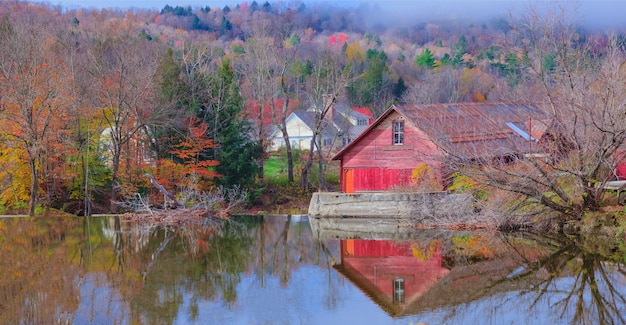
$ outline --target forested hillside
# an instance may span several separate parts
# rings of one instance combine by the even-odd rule
[[[185,186],[203,189],[240,186],[252,192],[263,191],[263,165],[268,156],[268,136],[273,128],[285,129],[285,119],[291,111],[317,108],[321,120],[329,102],[368,107],[376,117],[395,102],[432,103],[479,101],[526,101],[547,102],[568,85],[563,78],[577,72],[582,79],[569,84],[569,90],[582,96],[596,78],[586,68],[603,66],[605,59],[623,55],[623,35],[592,32],[570,20],[567,9],[541,12],[563,24],[542,30],[540,16],[495,17],[481,21],[432,19],[400,24],[373,19],[382,8],[368,5],[352,8],[287,2],[243,3],[229,7],[164,7],[160,12],[147,10],[75,10],[18,1],[0,2],[0,208],[28,207],[32,215],[37,205],[56,207],[73,213],[93,205],[100,211],[115,211],[119,202],[151,189],[146,173],[152,173],[167,189]],[[329,153],[320,153],[294,172],[304,188],[324,186],[310,177],[314,158],[322,163]],[[605,108],[616,103],[615,98],[605,97]],[[585,57],[574,57],[583,48]],[[568,70],[576,59],[577,70]]]

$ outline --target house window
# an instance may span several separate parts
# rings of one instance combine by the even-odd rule
[[[404,143],[404,121],[394,121],[393,124],[393,145],[403,145]]]
[[[332,139],[328,138],[325,138],[323,141],[323,145],[326,146],[328,146],[332,144]]]
[[[363,126],[367,125],[367,120],[363,119],[358,119],[357,121],[357,125],[359,126]]]

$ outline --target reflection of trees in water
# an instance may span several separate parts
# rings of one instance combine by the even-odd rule
[[[342,280],[332,272],[333,250],[311,238],[307,223],[287,218],[237,218],[210,225],[186,225],[178,227],[158,227],[139,224],[117,217],[110,218],[52,219],[48,220],[12,219],[3,220],[0,226],[0,265],[4,276],[0,281],[0,323],[17,323],[12,320],[24,320],[28,323],[44,323],[51,320],[50,315],[62,312],[69,320],[77,310],[90,315],[107,314],[109,307],[81,300],[78,290],[88,290],[85,294],[95,296],[99,292],[114,300],[116,306],[123,306],[116,319],[129,318],[129,323],[171,323],[183,314],[192,320],[199,317],[199,303],[220,301],[228,306],[237,302],[242,278],[252,274],[259,278],[277,278],[283,287],[292,281],[293,273],[302,267],[320,266],[328,270],[328,294],[330,305],[336,306],[340,300],[337,282]],[[293,300],[306,305],[306,292],[302,291]],[[259,289],[266,283],[260,282]]]
[[[80,222],[76,220],[66,220],[54,218],[39,219],[25,218],[7,218],[0,221],[0,324],[32,324],[67,323],[71,321],[72,315],[79,303],[79,283],[75,280],[82,275],[80,268],[75,265],[65,263],[67,256],[71,254],[73,241],[67,239],[80,228]]]
[[[548,248],[552,253],[545,257],[534,260],[526,258],[525,254],[515,249],[515,245],[509,245],[526,261],[526,268],[521,272],[497,281],[495,285],[524,281],[528,278],[543,279],[535,284],[534,290],[537,294],[531,306],[535,308],[542,299],[550,296],[552,301],[555,297],[561,297],[552,307],[560,309],[560,317],[564,320],[573,307],[572,323],[591,324],[626,324],[626,319],[623,314],[626,301],[624,294],[615,285],[615,274],[626,276],[622,263],[625,251],[616,241],[605,240],[601,238],[584,236],[570,237],[561,235],[549,236],[526,235],[540,246]],[[571,278],[572,282],[560,281],[565,278]],[[511,244],[511,237],[506,241]]]
[[[247,234],[248,223],[243,222],[225,221],[218,226],[186,225],[179,228],[160,228],[152,234],[150,244],[143,249],[147,253],[147,260],[142,263],[145,274],[141,290],[133,297],[129,297],[132,301],[131,306],[135,320],[150,323],[172,323],[179,314],[179,310],[188,297],[188,310],[183,312],[193,319],[198,316],[198,302],[202,300],[214,300],[221,293],[222,299],[228,304],[233,303],[237,298],[236,289],[240,281],[240,274],[246,269],[253,241]]]
[[[256,285],[260,288],[266,288],[268,279],[274,277],[278,278],[281,287],[287,287],[292,280],[292,275],[302,267],[316,266],[324,268],[328,277],[328,293],[324,295],[333,303],[327,302],[330,309],[337,305],[338,299],[338,278],[331,267],[334,260],[332,254],[324,242],[312,239],[308,221],[300,220],[293,216],[273,217],[258,218],[259,222],[251,232],[255,242],[251,264],[249,266],[255,277]],[[306,301],[296,297],[294,304]]]

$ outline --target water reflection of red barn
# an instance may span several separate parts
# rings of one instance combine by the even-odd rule
[[[336,270],[363,292],[392,317],[399,317],[418,314],[426,310],[435,310],[439,308],[467,303],[482,298],[491,297],[499,293],[524,290],[543,282],[550,273],[545,270],[531,273],[518,279],[507,281],[510,276],[524,270],[533,261],[540,258],[546,258],[548,252],[534,247],[518,244],[490,242],[490,250],[495,256],[488,258],[484,256],[469,263],[468,256],[462,258],[463,262],[453,262],[450,258],[460,252],[452,253],[445,241],[437,240],[417,240],[405,241],[383,240],[341,240],[341,264],[335,266]]]
[[[347,277],[366,293],[384,309],[395,314],[419,298],[436,284],[438,280],[446,276],[450,271],[442,266],[442,257],[440,245],[436,240],[421,248],[417,242],[399,242],[383,240],[349,240],[341,240],[341,264],[336,267],[343,275]],[[400,309],[392,312],[389,308]]]

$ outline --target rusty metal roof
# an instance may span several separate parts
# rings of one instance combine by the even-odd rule
[[[549,120],[539,107],[532,104],[510,103],[497,102],[495,103],[461,103],[439,104],[400,104],[392,106],[384,113],[365,131],[354,142],[358,141],[363,135],[386,119],[392,111],[396,111],[403,116],[416,127],[426,133],[433,142],[441,147],[469,157],[492,155],[503,155],[523,152],[527,153],[540,151],[540,145],[534,145],[549,128]],[[333,159],[339,159],[349,148],[352,143],[337,154]]]
[[[453,104],[407,105],[396,105],[395,109],[407,118],[410,122],[429,136],[433,142],[441,146],[446,145],[449,150],[469,156],[485,155],[487,153],[499,155],[514,153],[536,151],[540,149],[536,144],[533,149],[532,142],[536,142],[547,130],[546,117],[537,106],[530,104],[508,103],[451,103]]]

